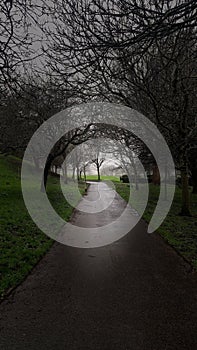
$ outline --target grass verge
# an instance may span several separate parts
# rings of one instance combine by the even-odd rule
[[[109,180],[115,182],[120,182],[120,178],[116,176],[111,176],[101,175],[101,181]],[[98,181],[98,176],[96,175],[87,175],[86,178],[87,182],[88,180],[91,181]]]
[[[180,211],[181,196],[181,192],[180,188],[176,188],[174,199],[170,210],[166,218],[162,224],[157,231],[161,236],[183,256],[197,271],[197,194],[191,194],[191,207],[192,217],[184,217],[177,215]],[[155,186],[151,184],[149,186],[149,200],[145,211],[142,217],[149,223],[154,211],[157,203],[159,192],[159,186]],[[129,198],[130,188],[128,184],[116,183],[115,182],[116,190],[120,195],[120,196],[128,202]]]
[[[14,157],[7,157],[0,155],[0,298],[2,299],[8,291],[20,283],[33,267],[48,250],[52,246],[53,241],[37,228],[29,215],[24,203],[21,190],[20,178],[21,160]],[[47,193],[50,201],[56,211],[63,219],[68,220],[72,213],[73,209],[71,205],[65,200],[61,190],[58,177],[49,176],[49,181],[47,189]],[[80,184],[80,191],[82,195],[85,191],[85,184]]]

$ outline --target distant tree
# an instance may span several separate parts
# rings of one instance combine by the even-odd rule
[[[51,151],[48,155],[45,165],[43,177],[43,181],[41,185],[41,189],[43,192],[45,188],[46,188],[48,175],[54,160],[58,157],[63,156],[62,159],[63,161],[65,158],[69,153],[69,152],[73,150],[75,146],[79,145],[88,140],[94,136],[95,131],[91,129],[92,123],[79,127],[70,131],[58,140],[58,141],[53,147]]]
[[[92,159],[92,163],[96,166],[97,170],[98,180],[99,181],[101,180],[100,171],[100,169],[105,160],[105,158],[99,158],[99,154],[97,152],[96,158]]]

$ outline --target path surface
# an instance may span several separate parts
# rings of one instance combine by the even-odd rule
[[[0,350],[7,350],[136,350],[195,350],[197,346],[197,295],[196,274],[192,273],[190,268],[174,250],[164,243],[162,239],[155,234],[146,234],[147,225],[141,220],[130,233],[118,241],[105,247],[84,249],[73,248],[55,243],[53,247],[23,283],[0,306]],[[72,219],[75,224],[87,226],[92,222],[99,223],[97,214],[81,214],[76,210]],[[109,210],[102,212],[102,220],[107,222],[116,216],[118,210]],[[125,203],[116,195],[116,208],[123,210]],[[91,185],[89,193],[86,199],[94,200],[95,184]]]

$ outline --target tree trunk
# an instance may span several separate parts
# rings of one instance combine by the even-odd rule
[[[97,165],[97,171],[98,177],[98,181],[100,181],[100,168],[98,164]]]
[[[85,165],[83,169],[84,173],[84,180],[86,183],[86,170]]]
[[[73,167],[72,178],[74,182],[75,180],[75,167]]]
[[[137,190],[139,190],[138,179],[137,173],[137,169],[132,155],[130,155],[129,158],[131,162],[131,164],[133,168],[134,172],[134,176],[135,188]],[[129,174],[128,170],[127,173]]]
[[[154,185],[160,185],[160,177],[159,170],[157,165],[154,165],[153,168],[153,176],[152,181]]]
[[[197,178],[194,183],[193,181],[193,188],[192,192],[193,194],[197,194]]]
[[[33,157],[33,159],[36,170],[39,170],[40,168],[39,160],[35,157]]]
[[[165,164],[165,175],[164,179],[165,193],[165,200],[167,200],[167,167]]]
[[[44,192],[45,192],[46,188],[47,181],[49,170],[50,170],[53,159],[54,158],[49,155],[47,159],[47,161],[45,165],[43,177],[41,185],[41,191]]]
[[[78,166],[78,164],[76,168],[77,170],[77,180],[80,181],[80,171]]]
[[[64,165],[64,183],[67,183],[68,181],[67,167],[65,163]]]
[[[182,192],[182,205],[180,215],[183,216],[191,216],[190,209],[190,199],[189,190],[188,177],[188,173],[186,168],[181,170],[181,174]]]
[[[191,170],[192,178],[193,191],[192,192],[193,194],[197,194],[197,167],[193,167]]]

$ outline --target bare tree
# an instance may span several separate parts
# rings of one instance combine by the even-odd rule
[[[197,133],[197,127],[195,115],[196,105],[196,101],[194,97],[196,89],[196,46],[193,31],[189,30],[185,31],[181,31],[175,36],[169,37],[168,40],[158,42],[139,62],[136,67],[129,70],[128,66],[126,70],[123,62],[124,67],[125,79],[135,90],[136,103],[135,104],[136,108],[141,111],[156,123],[168,142],[176,163],[177,168],[181,171],[182,183],[182,204],[181,215],[190,215],[189,204],[189,192],[188,183],[189,167],[188,157],[191,150],[196,147]],[[140,101],[144,101],[143,105]]]
[[[105,160],[105,158],[99,158],[99,154],[97,152],[96,158],[92,159],[92,163],[96,166],[97,170],[98,177],[98,181],[102,180],[101,179],[100,173],[100,169],[102,165]]]
[[[26,65],[41,54],[36,44],[40,39],[37,30],[34,29],[37,22],[39,5],[33,0],[2,0],[0,3],[0,93],[7,93],[11,90],[16,88],[19,83],[18,79],[22,71],[26,71]]]
[[[181,0],[174,2],[170,0],[162,1],[120,1],[116,2],[112,0],[105,1],[83,1],[75,2],[71,0],[64,6],[58,1],[54,4],[54,8],[59,14],[58,21],[53,21],[52,9],[48,7],[48,14],[52,19],[54,26],[52,32],[49,28],[48,34],[51,38],[48,48],[50,64],[61,79],[65,70],[65,62],[67,62],[66,68],[70,73],[70,83],[77,83],[83,95],[90,94],[101,99],[119,102],[141,111],[158,125],[160,131],[164,134],[173,154],[182,176],[182,215],[190,215],[189,204],[188,173],[188,153],[192,146],[191,141],[195,138],[196,126],[194,115],[195,104],[193,96],[196,90],[195,83],[196,76],[194,63],[196,48],[195,37],[197,4],[193,1],[186,2]]]
[[[53,25],[43,27],[47,40],[44,50],[46,57],[47,63],[55,73],[63,80],[66,71],[69,76],[69,82],[74,84],[83,96],[88,95],[91,87],[91,93],[97,93],[99,86],[102,90],[102,85],[100,85],[100,79],[105,80],[106,76],[110,78],[110,71],[112,67],[112,62],[117,62],[121,51],[132,47],[136,55],[143,55],[152,45],[157,39],[166,38],[181,28],[190,28],[194,27],[196,23],[196,19],[195,15],[197,6],[195,1],[191,0],[186,2],[182,0],[173,1],[169,0],[162,1],[158,0],[154,1],[150,0],[121,1],[109,0],[105,1],[101,0],[81,0],[76,2],[75,0],[68,0],[66,3],[59,0],[45,3],[44,13]],[[109,78],[106,82],[111,87]]]
[[[50,79],[43,81],[39,79],[31,79],[25,80],[21,78],[19,85],[16,90],[8,94],[4,98],[0,107],[0,122],[1,126],[0,133],[0,151],[5,154],[14,153],[22,156],[25,149],[32,135],[42,123],[54,114],[65,108],[69,105],[69,98],[65,92],[61,87],[56,85],[54,81]]]

